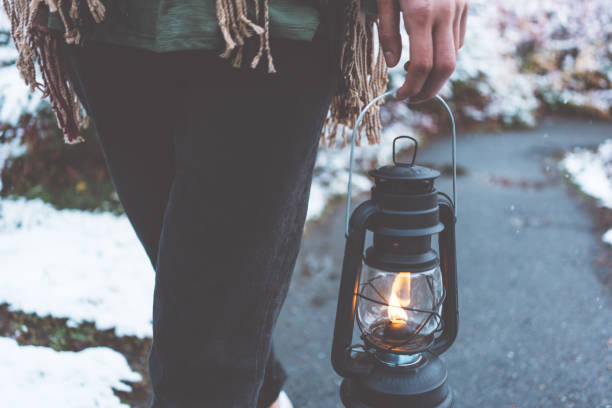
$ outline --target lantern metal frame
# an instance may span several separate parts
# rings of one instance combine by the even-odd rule
[[[455,229],[457,208],[456,179],[456,134],[455,123],[450,106],[439,96],[435,97],[444,107],[450,118],[452,138],[452,199],[447,194],[435,190],[433,180],[441,174],[425,167],[416,166],[406,173],[402,170],[396,173],[386,174],[373,170],[369,173],[377,179],[376,187],[389,186],[394,195],[393,180],[397,179],[400,184],[405,176],[409,180],[431,182],[432,191],[420,195],[427,200],[417,202],[435,206],[436,212],[433,225],[430,217],[426,228],[419,227],[421,219],[410,221],[409,208],[399,227],[379,226],[379,213],[386,216],[379,207],[373,186],[371,199],[363,202],[350,215],[355,140],[366,110],[390,97],[396,98],[397,89],[383,93],[372,100],[360,113],[353,129],[351,142],[345,227],[346,243],[332,349],[332,364],[336,372],[344,378],[340,392],[343,401],[347,407],[355,408],[390,407],[425,407],[448,408],[453,405],[453,392],[446,383],[447,374],[445,366],[437,356],[447,350],[456,339],[458,328],[457,276],[456,266]],[[431,309],[421,307],[396,306],[408,311],[430,314],[409,338],[403,338],[383,347],[368,341],[366,334],[373,327],[371,322],[366,328],[357,311],[360,300],[388,307],[389,303],[384,295],[364,296],[363,289],[369,285],[376,289],[371,277],[362,282],[361,273],[364,264],[391,273],[404,271],[414,273],[424,272],[432,267],[440,268],[442,293]],[[373,250],[371,262],[367,262],[369,250],[364,256],[366,230],[373,230],[376,244],[376,233],[386,236],[386,231],[399,231],[388,236],[412,237],[429,236],[439,233],[438,251],[412,255],[399,256],[397,265],[392,253],[381,252],[380,259]],[[393,160],[395,167],[413,167],[418,147],[417,140],[409,136],[400,136],[393,140]],[[396,139],[409,138],[416,142],[411,163],[398,163],[395,159]],[[399,349],[412,341],[431,318],[438,322],[432,333],[427,331],[428,342],[410,344],[410,348]],[[356,322],[364,344],[352,344]],[[402,269],[402,256],[413,268]],[[402,235],[404,222],[414,226]],[[420,197],[417,189],[413,197]],[[409,189],[405,196],[410,199]],[[428,280],[433,295],[433,287]]]

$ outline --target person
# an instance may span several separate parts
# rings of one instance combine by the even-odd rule
[[[12,36],[19,53],[18,66],[26,83],[47,95],[67,144],[83,142],[81,127],[89,116],[93,121],[114,187],[127,215],[154,268],[153,337],[148,363],[153,393],[150,407],[291,407],[291,402],[282,389],[287,375],[274,353],[272,334],[287,292],[299,249],[306,216],[315,159],[319,146],[335,146],[338,133],[346,146],[346,134],[363,106],[387,88],[387,67],[398,65],[401,52],[400,21],[410,37],[410,60],[398,98],[417,103],[434,97],[453,71],[466,32],[467,0],[381,0],[362,3],[358,0],[182,0],[5,0],[4,5],[11,22]],[[370,144],[380,143],[380,123],[377,108],[367,115],[363,131]],[[377,21],[382,53],[375,46],[374,25]],[[43,81],[38,82],[36,63]]]

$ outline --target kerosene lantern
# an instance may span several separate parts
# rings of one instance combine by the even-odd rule
[[[456,256],[455,247],[455,184],[456,176],[455,153],[455,129],[451,111],[442,98],[436,97],[450,114],[453,133],[453,199],[435,189],[434,182],[440,175],[439,171],[414,164],[417,152],[417,140],[408,136],[398,136],[393,141],[393,165],[385,165],[369,171],[375,183],[371,190],[371,198],[358,206],[349,218],[353,154],[356,132],[363,114],[371,105],[395,92],[391,91],[378,97],[362,111],[352,139],[346,223],[346,241],[332,351],[332,363],[336,372],[344,378],[340,391],[342,402],[348,408],[445,408],[453,406],[453,394],[447,383],[447,368],[437,356],[450,347],[457,334],[458,322]],[[397,162],[396,143],[403,138],[415,143],[411,162]],[[373,244],[364,253],[366,230],[373,233]],[[363,342],[353,343],[354,330]]]

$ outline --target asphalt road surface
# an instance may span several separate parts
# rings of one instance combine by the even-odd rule
[[[579,195],[556,168],[560,155],[576,146],[594,147],[612,135],[612,125],[597,122],[548,119],[536,130],[461,135],[458,142],[458,162],[463,174],[458,180],[458,210],[457,241],[459,280],[460,327],[457,342],[441,357],[448,365],[450,383],[456,395],[456,407],[564,407],[589,408],[612,407],[612,294],[603,282],[612,267],[599,261],[610,250],[601,240],[601,229],[590,212],[593,203]],[[344,247],[344,208],[341,202],[327,218],[309,230],[303,241],[290,292],[278,322],[275,334],[276,349],[289,374],[286,390],[297,408],[342,408],[337,391],[341,380],[333,371],[329,361],[340,271]],[[450,141],[444,138],[421,151],[416,162],[444,166],[450,164]],[[438,190],[449,191],[449,177],[444,177],[438,181]],[[355,198],[355,205],[367,198]]]

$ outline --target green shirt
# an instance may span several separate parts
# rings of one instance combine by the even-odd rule
[[[224,46],[216,16],[216,5],[214,0],[120,0],[122,13],[118,13],[112,18],[108,18],[93,27],[92,40],[100,42],[141,48],[157,52],[163,52],[193,49],[215,49]],[[318,12],[314,0],[269,0],[270,37],[297,40],[311,41],[320,22]],[[56,13],[50,13],[49,28],[63,30],[63,26]]]

